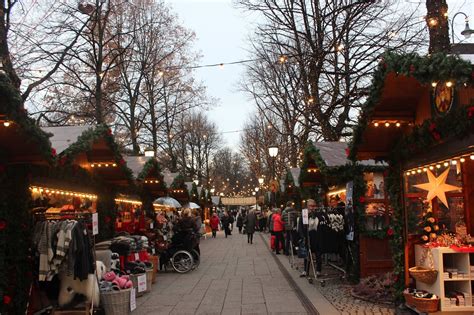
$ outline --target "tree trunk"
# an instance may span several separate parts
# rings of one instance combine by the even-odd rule
[[[8,39],[7,40],[8,35],[7,22],[6,17],[9,13],[7,8],[5,6],[5,0],[0,1],[0,61],[3,65],[3,69],[6,73],[12,82],[16,89],[20,88],[21,81],[17,75],[14,69],[12,64],[9,50]]]
[[[426,0],[427,13],[426,22],[428,27],[430,40],[429,45],[429,52],[430,54],[442,52],[445,53],[450,53],[449,29],[449,25],[447,16],[448,8],[446,0]]]

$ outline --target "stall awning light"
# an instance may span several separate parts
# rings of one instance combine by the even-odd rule
[[[62,189],[50,188],[35,186],[30,186],[30,190],[34,193],[42,193],[58,195],[71,196],[84,198],[93,199],[93,200],[97,199],[97,195],[93,194],[63,190]]]
[[[142,202],[137,200],[126,199],[122,199],[116,198],[115,201],[117,203],[126,203],[136,205],[142,205]]]
[[[100,167],[117,167],[117,164],[114,162],[93,162],[95,163],[91,163],[90,166],[91,168]]]
[[[468,157],[469,157],[469,159],[474,161],[474,154],[471,153],[459,156],[458,156],[448,159],[440,161],[426,165],[411,169],[404,171],[407,176],[416,174],[417,173],[426,172],[429,168],[429,170],[440,169],[444,166],[444,167],[457,166],[459,162],[460,163],[465,163]]]

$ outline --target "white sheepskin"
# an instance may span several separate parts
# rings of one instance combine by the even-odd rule
[[[89,303],[93,301],[93,305],[99,305],[100,298],[100,294],[97,279],[95,274],[89,274],[88,279],[81,281],[77,278],[75,281],[73,276],[69,276],[64,272],[59,273],[60,285],[60,290],[58,299],[58,303],[61,307],[66,305],[70,303],[73,299],[76,294],[83,294],[86,298]],[[98,280],[102,278],[106,271],[105,265],[100,261],[96,261],[96,266]]]

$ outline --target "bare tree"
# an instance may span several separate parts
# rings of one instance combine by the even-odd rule
[[[411,49],[418,46],[422,30],[419,21],[414,18],[414,13],[406,14],[395,14],[396,7],[386,2],[372,4],[368,1],[330,0],[320,1],[264,0],[266,1],[240,0],[240,4],[247,9],[258,12],[265,18],[265,22],[259,25],[253,43],[254,53],[257,60],[248,70],[248,80],[245,87],[255,100],[260,110],[273,113],[288,125],[297,120],[298,131],[305,135],[320,134],[324,140],[336,141],[346,135],[366,94],[365,87],[368,83],[368,78],[376,64],[381,53],[386,49]],[[283,134],[291,130],[281,130]]]

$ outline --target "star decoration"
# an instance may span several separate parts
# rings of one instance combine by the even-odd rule
[[[448,168],[437,178],[429,169],[427,172],[429,182],[427,183],[415,185],[413,186],[427,191],[428,191],[427,200],[430,201],[436,197],[438,197],[441,202],[449,209],[445,193],[450,191],[459,190],[462,188],[452,185],[446,184],[446,180],[450,169]]]

